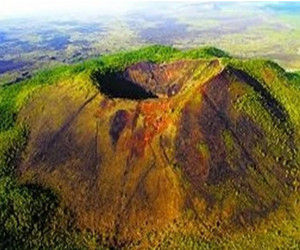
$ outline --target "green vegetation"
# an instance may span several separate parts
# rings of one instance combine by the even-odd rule
[[[72,218],[66,210],[59,206],[59,201],[56,195],[50,190],[38,185],[28,184],[20,184],[17,179],[16,168],[20,161],[22,151],[26,145],[29,129],[25,126],[19,124],[8,130],[0,133],[0,249],[24,249],[57,248],[76,247],[76,241],[80,242],[81,239],[76,238],[76,231],[74,230]]]
[[[207,47],[185,51],[181,51],[170,47],[154,45],[140,50],[109,55],[70,66],[61,66],[37,73],[33,78],[13,85],[0,87],[0,248],[23,249],[55,248],[59,249],[68,248],[99,248],[103,242],[96,234],[81,232],[76,228],[76,223],[70,211],[66,208],[60,198],[54,191],[39,185],[19,183],[19,165],[22,160],[22,153],[25,147],[32,128],[18,122],[18,114],[33,95],[46,86],[57,84],[66,80],[72,80],[78,76],[90,78],[93,72],[97,70],[103,73],[120,71],[137,62],[148,61],[157,63],[175,61],[181,59],[210,59],[219,58],[223,64],[243,70],[259,81],[279,102],[287,110],[289,117],[289,122],[297,134],[300,128],[299,100],[300,72],[287,72],[277,64],[266,60],[238,60],[230,57],[227,53],[212,47]],[[295,220],[292,222],[284,217],[283,223],[277,223],[278,230],[271,230],[261,233],[251,232],[231,240],[227,239],[222,242],[216,241],[200,241],[195,237],[183,235],[169,235],[162,240],[161,248],[167,248],[174,247],[207,249],[223,247],[228,248],[245,248],[262,245],[266,247],[296,247],[300,242],[290,236],[295,234],[295,228],[299,227],[299,221]],[[249,95],[243,102],[236,105],[237,108],[245,109],[249,113],[254,110],[248,110],[250,104],[256,97]],[[233,150],[234,142],[228,130],[223,135],[227,147],[230,152]],[[198,150],[207,155],[209,150],[206,144],[198,144]],[[266,129],[273,125],[269,117],[265,117]],[[257,117],[258,122],[263,123],[262,117]]]
[[[226,52],[222,50],[218,49],[214,47],[203,47],[200,49],[195,49],[189,50],[182,52],[180,57],[184,58],[195,59],[204,58],[208,59],[216,57],[217,58],[231,58],[231,56]]]

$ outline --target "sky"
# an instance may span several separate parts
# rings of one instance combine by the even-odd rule
[[[49,16],[55,17],[55,15],[71,15],[77,16],[89,14],[90,15],[102,13],[118,14],[127,11],[128,9],[133,8],[138,5],[142,5],[146,0],[78,0],[0,0],[0,19],[27,17],[48,15]],[[176,0],[182,2],[207,2],[207,0]],[[171,0],[163,0],[166,1],[173,1]],[[214,1],[221,1],[219,0],[213,0]]]
[[[0,19],[14,18],[19,17],[26,17],[59,14],[63,13],[75,15],[82,15],[88,13],[92,14],[101,11],[105,13],[108,12],[112,12],[116,13],[126,11],[127,8],[130,8],[134,1],[110,0],[46,0],[0,0]]]

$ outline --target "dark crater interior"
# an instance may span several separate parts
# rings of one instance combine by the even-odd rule
[[[141,86],[125,78],[123,73],[119,72],[115,73],[106,73],[104,74],[100,72],[93,72],[92,78],[95,83],[99,88],[100,92],[111,98],[119,98],[135,100],[140,100],[154,98],[158,98],[158,96],[151,92],[152,91],[147,90]]]

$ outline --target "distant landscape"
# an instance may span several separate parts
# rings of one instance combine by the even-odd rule
[[[70,15],[24,17],[20,19],[0,19],[0,84],[18,81],[31,75],[35,70],[56,65],[73,63],[84,59],[106,54],[154,44],[170,45],[182,49],[194,48],[204,45],[215,46],[226,51],[232,55],[243,58],[256,57],[266,58],[274,60],[289,70],[300,70],[300,3],[275,3],[269,2],[247,3],[201,3],[193,2],[189,3],[177,2],[144,2],[140,4],[133,4],[123,10],[119,10],[111,13],[101,10],[91,18],[88,14],[79,17]]]

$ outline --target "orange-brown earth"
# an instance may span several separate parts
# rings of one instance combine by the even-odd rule
[[[120,245],[133,240],[145,240],[147,233],[184,232],[199,234],[207,238],[226,235],[240,228],[253,227],[285,203],[293,180],[286,170],[285,165],[293,165],[295,150],[293,134],[286,111],[257,80],[243,72],[223,65],[217,60],[184,60],[166,64],[158,64],[143,62],[130,66],[123,72],[104,75],[95,73],[94,79],[100,87],[80,88],[72,80],[43,88],[21,112],[19,120],[24,120],[33,128],[19,172],[24,181],[41,183],[56,190],[64,202],[74,213],[79,228],[101,233],[106,238]],[[259,115],[255,116],[246,108],[252,104]],[[280,149],[274,146],[280,140]],[[279,132],[281,137],[275,138]]]

